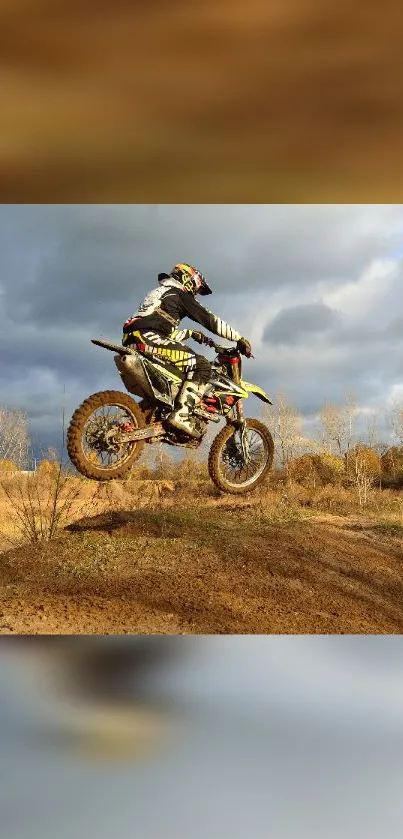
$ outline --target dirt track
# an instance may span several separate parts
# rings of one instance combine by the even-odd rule
[[[55,542],[11,551],[0,556],[0,633],[20,633],[193,633],[402,633],[403,627],[403,529],[387,530],[350,519],[327,516],[275,522],[263,518],[247,506],[211,506],[203,532],[199,531],[199,512],[189,508],[177,513],[169,509],[102,514],[76,524],[72,531]]]

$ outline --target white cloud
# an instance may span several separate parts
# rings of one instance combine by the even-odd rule
[[[403,403],[403,381],[393,384],[388,390],[386,394],[385,403],[389,408],[393,406],[393,404],[399,403]]]
[[[374,259],[365,269],[357,281],[331,285],[327,292],[326,287],[319,283],[318,288],[319,294],[322,290],[324,304],[341,312],[349,317],[360,319],[365,317],[379,305],[385,295],[392,287],[399,273],[399,264],[397,260],[391,259]]]

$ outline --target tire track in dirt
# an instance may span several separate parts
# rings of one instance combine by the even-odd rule
[[[191,634],[336,633],[394,634],[403,632],[403,539],[382,536],[367,527],[360,533],[345,519],[342,527],[329,516],[324,520],[291,521],[278,524],[251,518],[249,508],[238,507],[236,517],[224,505],[220,508],[211,507],[208,521],[201,534],[198,510],[148,510],[110,513],[74,524],[72,531],[52,543],[17,549],[2,555],[0,565],[0,633],[96,633],[100,634],[135,633]]]

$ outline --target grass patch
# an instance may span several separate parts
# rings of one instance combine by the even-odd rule
[[[375,531],[383,534],[392,536],[397,537],[403,537],[403,524],[402,524],[388,520],[383,520],[379,522],[374,524],[371,529]]]

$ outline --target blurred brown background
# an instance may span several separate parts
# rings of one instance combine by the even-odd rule
[[[403,145],[402,11],[397,3],[291,0],[73,0],[0,0],[1,87],[0,178],[2,202],[113,202],[138,201],[181,202],[250,201],[255,202],[400,201]]]

